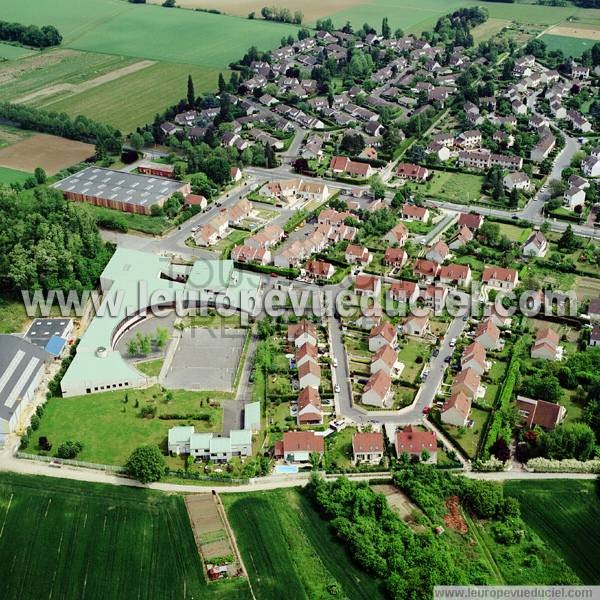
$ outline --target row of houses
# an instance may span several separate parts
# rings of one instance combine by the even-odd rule
[[[222,209],[212,217],[194,233],[194,241],[199,246],[211,246],[217,243],[221,239],[225,238],[229,234],[230,226],[239,225],[243,220],[252,216],[255,211],[254,207],[248,199],[240,199],[233,207],[226,209]]]

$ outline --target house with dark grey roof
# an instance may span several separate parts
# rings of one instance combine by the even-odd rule
[[[43,349],[19,337],[11,335],[0,335],[0,447],[6,442],[9,435],[27,424],[22,421],[25,407],[33,401],[35,391],[43,374],[45,362],[50,357]]]

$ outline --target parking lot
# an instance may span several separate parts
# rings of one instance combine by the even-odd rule
[[[245,329],[193,328],[183,330],[171,363],[169,367],[163,384],[168,388],[177,389],[232,391],[233,386],[243,347],[246,334]]]

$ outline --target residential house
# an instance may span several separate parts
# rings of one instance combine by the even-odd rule
[[[367,248],[356,245],[351,244],[347,246],[345,253],[345,259],[347,263],[352,264],[357,264],[368,265],[372,261],[373,257]]]
[[[411,281],[402,280],[400,281],[393,281],[389,290],[390,296],[393,300],[404,303],[415,303],[419,295],[419,288],[417,284]]]
[[[316,325],[308,320],[303,320],[296,324],[289,324],[287,330],[287,336],[288,342],[294,343],[295,347],[299,347],[308,342],[316,347],[318,339]]]
[[[537,359],[556,360],[559,358],[560,354],[559,346],[560,338],[559,334],[554,330],[549,327],[543,327],[538,330],[536,336],[535,340],[531,349],[531,358]]]
[[[581,165],[582,171],[586,176],[595,178],[600,176],[600,157],[591,155],[582,161]]]
[[[305,361],[298,369],[298,377],[300,389],[307,387],[319,388],[321,372],[319,365],[312,361]]]
[[[426,462],[433,463],[437,463],[437,442],[436,433],[429,431],[423,431],[418,429],[412,425],[408,425],[402,430],[396,431],[395,446],[396,454],[399,459],[404,453],[410,457],[414,456],[420,459],[426,454],[428,458]]]
[[[570,210],[574,210],[578,207],[582,207],[585,203],[586,193],[584,189],[574,187],[570,187],[564,192],[563,199],[563,205],[570,209]]]
[[[471,231],[479,229],[482,225],[484,221],[484,216],[479,214],[473,213],[463,213],[459,216],[458,223],[457,221],[459,227],[465,226]]]
[[[393,245],[396,245],[400,247],[404,246],[408,238],[409,233],[407,227],[402,223],[398,223],[384,236],[384,240],[388,242]]]
[[[402,219],[409,221],[417,221],[425,223],[429,221],[430,214],[428,209],[424,207],[417,206],[412,204],[404,204],[402,208]]]
[[[482,276],[482,282],[489,287],[501,290],[506,290],[511,291],[518,285],[518,273],[515,269],[497,267],[495,266],[486,266]]]
[[[492,318],[487,318],[479,324],[475,332],[475,341],[479,344],[486,350],[495,350],[498,346],[500,335],[500,331],[494,322]]]
[[[419,299],[422,300],[425,307],[432,308],[436,314],[440,314],[446,305],[448,294],[448,288],[443,286],[433,284],[429,284],[426,288],[420,291],[419,295]]]
[[[532,399],[519,395],[517,398],[517,409],[525,425],[530,428],[537,426],[547,430],[551,430],[561,423],[566,413],[565,407],[559,404],[545,401]]]
[[[450,286],[455,286],[466,287],[470,284],[472,276],[471,270],[469,265],[450,264],[448,265],[442,265],[437,273],[440,283]]]
[[[407,180],[421,183],[427,180],[429,176],[429,170],[424,167],[410,163],[399,163],[397,167],[396,174],[397,177],[402,180]]]
[[[360,463],[379,464],[383,458],[384,452],[384,447],[383,436],[381,432],[356,432],[352,438],[353,459],[355,463]]]
[[[310,386],[302,389],[298,397],[297,425],[318,425],[322,424],[323,419],[321,399],[318,390]]]
[[[369,178],[374,172],[374,170],[368,162],[359,162],[350,160],[348,157],[340,156],[334,156],[331,161],[330,165],[330,169],[334,175],[339,174],[345,174],[354,177]]]
[[[458,135],[456,143],[463,148],[471,148],[476,147],[481,145],[482,141],[482,134],[478,129],[466,131]]]
[[[463,225],[460,228],[456,236],[451,240],[449,245],[449,249],[454,250],[460,248],[469,242],[473,239],[473,235],[468,227]]]
[[[590,338],[589,345],[593,347],[596,346],[600,345],[600,324],[595,323],[597,324],[594,324],[590,333]]]
[[[472,400],[477,397],[481,381],[480,376],[474,369],[468,368],[461,370],[456,376],[452,385],[451,391],[452,395],[461,392],[468,396]]]
[[[567,120],[571,122],[574,129],[581,132],[586,133],[591,131],[592,129],[591,123],[579,112],[573,109],[567,111]]]
[[[524,172],[518,171],[516,172],[511,172],[504,176],[503,181],[504,188],[511,192],[514,188],[515,189],[524,191],[529,189],[530,183],[528,176]]]
[[[275,446],[275,456],[282,458],[288,462],[299,463],[306,463],[310,461],[310,455],[314,453],[322,456],[324,452],[324,438],[312,431],[288,431],[283,434],[283,440]]]
[[[429,283],[432,283],[437,275],[440,267],[437,263],[429,260],[423,259],[417,259],[413,266],[413,274],[420,279],[425,281]]]
[[[397,352],[387,343],[381,346],[371,358],[370,372],[373,374],[380,370],[383,370],[392,378],[397,362]]]
[[[397,268],[401,268],[405,265],[408,260],[408,255],[404,249],[400,248],[387,248],[383,260],[383,264],[390,267]]]
[[[371,297],[378,297],[381,292],[381,280],[379,277],[367,274],[359,273],[355,279],[354,290],[356,294]]]
[[[534,162],[541,162],[547,158],[554,148],[556,144],[556,138],[550,133],[543,136],[534,147],[530,150],[530,159]]]
[[[425,256],[428,260],[433,261],[439,264],[443,263],[448,257],[449,253],[449,249],[447,245],[443,240],[439,240],[428,250]]]
[[[304,362],[310,361],[316,364],[318,363],[318,350],[317,346],[309,342],[306,342],[300,346],[296,347],[295,354],[295,364],[298,369]]]
[[[319,260],[309,260],[306,266],[306,272],[308,276],[312,279],[317,280],[328,280],[332,277],[335,272],[335,269],[331,263]]]
[[[488,368],[488,365],[486,361],[486,354],[485,349],[482,345],[475,341],[466,347],[461,358],[461,365],[462,369],[473,369],[480,377],[484,374]]]
[[[362,404],[383,408],[391,402],[393,395],[390,376],[383,370],[380,370],[371,375],[364,387],[361,399]]]
[[[269,265],[272,261],[272,256],[269,249],[262,247],[252,247],[245,245],[236,245],[231,252],[231,259],[234,261],[249,264],[253,263],[254,264]]]
[[[523,245],[522,250],[524,256],[544,257],[548,249],[548,246],[546,238],[540,230],[534,230],[529,236]]]
[[[397,333],[395,327],[387,321],[385,321],[371,330],[369,336],[369,351],[374,352],[378,351],[382,346],[386,345],[395,346],[397,342]]]
[[[426,333],[428,329],[429,325],[429,315],[421,316],[409,315],[405,320],[403,324],[403,332],[408,335],[419,337],[423,337]]]
[[[440,416],[443,423],[460,427],[465,427],[467,424],[469,415],[471,408],[471,399],[464,392],[460,391],[452,394],[445,402],[440,411]]]

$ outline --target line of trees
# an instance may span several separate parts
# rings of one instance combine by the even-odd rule
[[[15,42],[28,46],[40,48],[45,48],[60,45],[63,38],[59,31],[53,25],[47,25],[40,27],[33,25],[26,25],[15,22],[0,21],[0,40],[4,41]]]
[[[261,9],[261,15],[265,20],[279,22],[295,24],[301,24],[303,19],[303,14],[300,10],[293,13],[287,8],[281,8],[273,6],[269,7],[266,6]]]
[[[121,154],[123,140],[121,132],[113,127],[93,120],[81,115],[71,118],[65,113],[58,113],[41,110],[25,105],[15,105],[3,102],[0,106],[0,119],[11,122],[18,123],[21,128],[60,136],[70,139],[87,142],[96,142],[97,155],[110,154]]]

